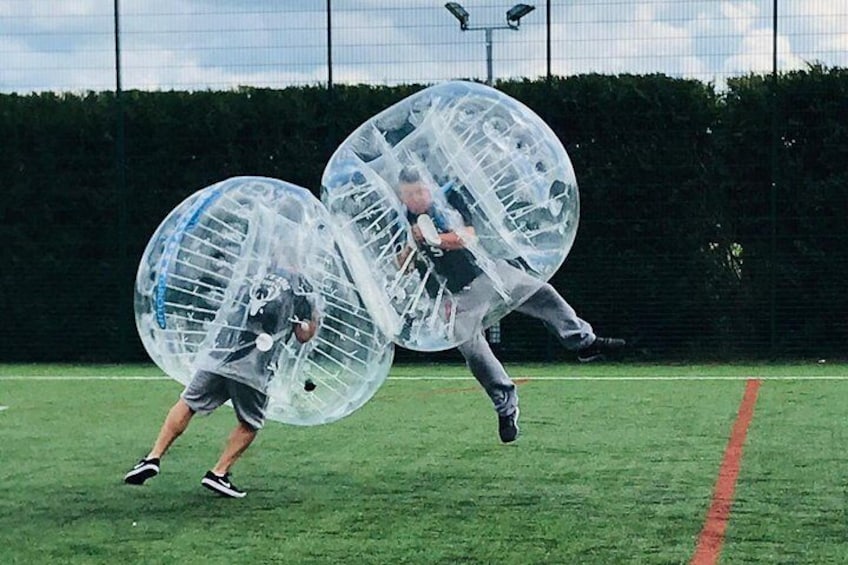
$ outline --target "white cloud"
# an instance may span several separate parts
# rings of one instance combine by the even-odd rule
[[[748,31],[742,41],[739,53],[726,58],[724,65],[726,74],[744,74],[749,72],[766,73],[772,71],[773,63],[772,45],[773,39],[771,30],[761,29],[754,29]],[[782,70],[790,70],[804,67],[804,61],[791,52],[791,46],[787,37],[778,35],[778,68]]]
[[[316,67],[303,72],[282,68],[273,68],[269,70],[256,70],[205,66],[195,59],[187,58],[181,52],[165,50],[148,52],[128,53],[125,63],[127,70],[123,88],[130,89],[153,90],[188,89],[194,90],[215,89],[228,89],[240,86],[273,87],[288,84],[315,84],[325,81],[326,77]]]
[[[780,33],[788,37],[795,53],[803,60],[811,63],[819,61],[831,66],[848,66],[848,5],[845,1],[823,0],[785,0],[781,4],[780,13],[782,17],[779,27]]]
[[[48,2],[14,0],[4,2],[0,11],[0,15],[5,16],[24,17],[28,18],[43,19],[43,25],[50,25],[51,21],[70,16],[86,16],[95,14],[104,7],[111,13],[111,4],[107,4],[93,0],[59,0]]]
[[[753,2],[748,1],[744,2],[721,2],[721,12],[730,24],[733,29],[738,33],[745,33],[752,27],[759,14],[758,5]]]
[[[824,38],[820,44],[824,51],[829,51],[836,52],[831,64],[834,64],[843,66],[848,65],[848,34],[840,34]]]
[[[109,49],[89,48],[85,50],[49,50],[33,49],[16,38],[0,38],[0,53],[4,53],[4,63],[0,68],[0,91],[25,93],[34,91],[59,90],[77,91],[96,90],[107,90],[115,88],[114,51]]]
[[[700,59],[695,41],[697,14],[688,18],[668,17],[659,10],[656,5],[635,5],[624,8],[619,6],[617,14],[609,9],[598,12],[583,6],[574,10],[564,18],[566,23],[554,25],[553,36],[563,40],[555,40],[555,44],[567,55],[558,59],[554,65],[554,72],[558,74],[569,74],[591,72],[616,73],[648,73],[659,72],[679,76],[696,76],[710,72],[705,62]]]
[[[122,0],[122,77],[125,88],[176,89],[230,88],[242,84],[277,87],[327,81],[326,3],[307,0],[246,3],[241,0]],[[555,74],[602,73],[660,73],[714,80],[741,73],[771,70],[771,2],[748,0],[697,0],[633,3],[616,0],[578,0],[552,3],[552,69]],[[461,31],[440,0],[333,0],[333,75],[335,82],[431,82],[455,77],[486,78],[486,50],[482,31]],[[53,89],[60,90],[110,89],[114,87],[114,48],[112,3],[102,0],[0,1],[0,92]],[[848,6],[832,0],[783,0],[780,4],[779,62],[782,70],[799,68],[807,61],[820,61],[828,65],[848,65]],[[523,19],[520,31],[494,31],[493,66],[495,78],[543,76],[546,71],[546,12],[541,2],[538,9]],[[491,0],[462,0],[475,25],[504,25],[504,6]]]

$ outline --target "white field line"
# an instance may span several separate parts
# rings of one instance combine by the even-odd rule
[[[512,375],[513,380],[530,381],[746,381],[752,379],[778,381],[782,380],[791,381],[820,380],[848,380],[848,375],[784,376],[768,376],[746,375],[727,376],[691,375],[650,376],[530,376]],[[389,377],[389,380],[406,380],[410,381],[421,380],[474,380],[474,377],[437,377],[433,376],[413,377],[395,376],[397,377]]]
[[[848,380],[848,375],[772,376],[752,375],[719,376],[699,375],[644,376],[529,376],[513,375],[514,380],[529,381],[744,381],[755,379],[766,381],[839,381]],[[140,376],[52,375],[35,375],[31,376],[15,375],[0,376],[0,381],[174,381],[168,376]],[[474,377],[468,376],[389,376],[388,381],[473,381]]]
[[[105,381],[136,381],[134,380],[147,381],[174,380],[166,376],[106,376],[84,375],[73,376],[71,375],[35,375],[31,376],[17,375],[9,375],[7,376],[0,376],[0,381],[25,381],[29,380],[40,381],[96,381],[100,380]]]

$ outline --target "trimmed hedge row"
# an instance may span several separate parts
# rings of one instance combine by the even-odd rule
[[[838,356],[848,335],[843,288],[848,240],[845,218],[848,184],[848,70],[816,67],[776,77],[748,76],[731,81],[723,94],[705,83],[656,75],[586,75],[542,81],[504,82],[497,86],[538,112],[563,141],[577,171],[581,195],[581,226],[573,252],[552,281],[599,333],[629,337],[646,357],[748,358],[766,356]],[[6,322],[0,332],[1,361],[133,361],[147,358],[133,329],[132,284],[137,262],[153,230],[175,205],[197,189],[234,175],[267,175],[317,190],[324,164],[334,149],[363,120],[423,87],[408,87],[339,86],[334,88],[244,89],[226,92],[124,92],[122,98],[124,145],[118,143],[119,104],[113,93],[0,95],[0,166],[3,195],[0,215],[0,316]],[[515,313],[502,322],[501,354],[507,359],[555,359],[565,355],[540,326]],[[397,358],[420,359],[426,356],[400,350]],[[126,166],[122,171],[119,147],[124,150]]]

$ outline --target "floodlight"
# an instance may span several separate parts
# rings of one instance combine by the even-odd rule
[[[535,10],[535,6],[521,3],[515,5],[506,12],[506,17],[507,23],[510,27],[517,28],[520,24],[520,19]]]
[[[506,25],[484,25],[470,26],[470,17],[469,13],[462,5],[457,2],[446,2],[445,7],[460,23],[460,27],[462,31],[483,31],[485,34],[487,73],[487,84],[491,85],[493,81],[492,59],[493,41],[493,32],[497,30],[510,30],[515,31],[519,29],[520,22],[521,18],[533,11],[535,6],[521,3],[515,5],[506,12]]]
[[[469,20],[469,14],[459,3],[455,2],[449,2],[445,4],[445,7],[460,22],[460,28],[464,31],[468,28]]]

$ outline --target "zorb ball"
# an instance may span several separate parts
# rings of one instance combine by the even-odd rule
[[[369,400],[386,378],[393,358],[393,345],[373,321],[342,258],[329,226],[329,217],[321,203],[305,189],[276,179],[257,177],[234,177],[196,192],[176,207],[156,230],[141,259],[135,285],[135,315],[138,332],[149,355],[164,372],[186,385],[197,370],[206,370],[243,383],[269,394],[267,418],[290,424],[309,425],[330,422],[346,416]],[[310,327],[318,327],[311,339],[300,341]]]
[[[323,174],[321,198],[333,218],[333,225],[349,234],[339,243],[365,300],[380,327],[400,345],[415,350],[440,350],[458,345],[506,315],[539,289],[561,266],[575,239],[579,215],[579,197],[574,171],[566,151],[551,129],[528,107],[491,87],[469,82],[448,82],[419,91],[370,119],[353,132],[334,153]]]

